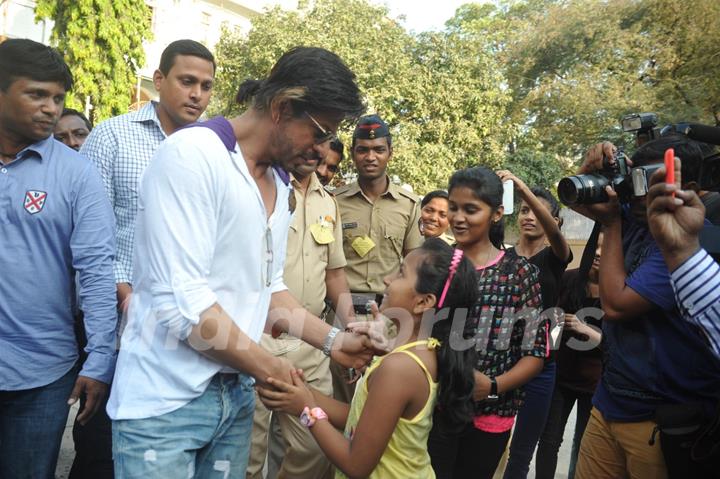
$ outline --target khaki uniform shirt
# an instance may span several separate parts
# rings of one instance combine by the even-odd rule
[[[454,236],[453,236],[447,232],[444,232],[438,237],[447,243],[448,245],[453,246],[456,244],[456,240],[455,240]]]
[[[397,271],[403,258],[403,251],[407,251],[420,247],[423,241],[418,228],[418,223],[420,216],[420,202],[417,196],[391,183],[386,191],[373,203],[365,196],[357,182],[338,188],[334,191],[342,216],[343,247],[347,263],[345,270],[351,292],[380,294],[386,289],[382,278]],[[366,237],[376,245],[362,257],[353,245],[356,240],[363,240],[367,244]]]
[[[289,232],[284,274],[284,281],[290,293],[301,303],[303,307],[318,317],[322,314],[327,291],[325,282],[326,270],[345,267],[346,261],[343,252],[341,223],[338,206],[334,198],[323,188],[316,175],[312,174],[311,180],[305,195],[299,188],[296,180],[292,179],[293,190],[296,201],[296,206]],[[317,233],[321,228],[326,230],[321,234]]]
[[[304,193],[299,188],[299,182],[290,176],[296,205],[289,229],[287,249],[283,279],[290,293],[300,302],[302,306],[314,315],[320,317],[325,307],[324,301],[327,294],[326,280],[326,270],[345,267],[346,263],[342,247],[342,232],[338,206],[334,198],[323,188],[316,175],[312,174],[308,188]],[[307,345],[300,339],[283,332],[277,339],[268,334],[263,334],[260,345],[275,356],[285,355],[302,347],[307,347],[304,353],[296,352],[292,362],[296,365],[302,365],[309,380],[315,380],[315,372],[325,357],[322,352]],[[324,233],[319,233],[319,229],[324,229]],[[299,362],[300,354],[304,362]],[[317,388],[319,383],[314,383]]]

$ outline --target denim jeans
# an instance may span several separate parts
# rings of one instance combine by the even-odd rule
[[[76,380],[78,371],[77,367],[73,367],[59,379],[45,386],[26,390],[12,391],[0,391],[0,478],[27,479],[51,479],[55,477],[55,470],[64,429],[69,411],[67,402]]]
[[[246,375],[232,374],[216,374],[204,393],[179,409],[156,417],[113,421],[113,455],[116,477],[125,479],[134,478],[217,478],[221,479],[244,478],[248,460],[255,402],[254,380]]]
[[[580,443],[589,418],[592,405],[592,394],[573,391],[557,385],[553,395],[549,416],[538,446],[536,458],[536,479],[551,479],[555,477],[558,455],[568,418],[577,401],[577,416],[568,475],[568,479],[573,479]]]
[[[530,463],[541,435],[544,429],[548,415],[555,383],[556,367],[555,361],[548,361],[541,372],[524,386],[525,396],[525,401],[519,410],[510,446],[508,463],[505,470],[504,479],[525,479],[528,475]]]

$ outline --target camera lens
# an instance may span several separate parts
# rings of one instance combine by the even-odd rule
[[[588,174],[572,176],[561,179],[558,185],[558,195],[561,201],[567,205],[600,203],[608,200],[607,194],[604,189],[610,182],[605,176],[597,174]]]
[[[572,176],[561,179],[558,185],[557,191],[560,199],[565,205],[573,205],[578,203],[579,192],[582,188],[582,184],[576,176]]]

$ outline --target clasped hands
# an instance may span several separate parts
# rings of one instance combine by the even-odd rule
[[[386,332],[387,319],[380,313],[376,304],[372,303],[371,310],[374,319],[369,321],[360,321],[348,323],[345,331],[338,333],[331,349],[331,359],[345,367],[363,372],[374,356],[387,354],[393,347],[394,340],[388,338]],[[277,391],[282,391],[280,384],[285,388],[292,386],[296,381],[291,374],[297,371],[285,358],[276,358],[276,364],[271,368],[273,372],[257,391],[269,391],[273,388]]]

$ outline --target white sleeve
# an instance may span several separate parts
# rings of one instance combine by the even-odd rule
[[[153,301],[152,306],[159,323],[168,328],[171,333],[183,340],[189,336],[192,327],[199,323],[201,313],[217,301],[217,295],[209,288],[208,277],[214,252],[217,227],[219,189],[221,185],[221,177],[213,167],[213,157],[218,154],[217,148],[208,147],[203,128],[191,133],[186,132],[161,144],[142,179],[140,191],[140,206],[138,226],[142,234],[137,240],[138,247],[147,252],[136,260],[147,262],[146,269]]]

